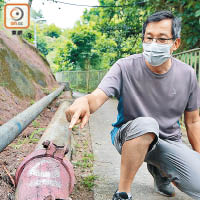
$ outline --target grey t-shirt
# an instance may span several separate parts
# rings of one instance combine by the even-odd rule
[[[190,66],[172,57],[172,66],[165,74],[158,74],[151,71],[147,66],[145,62],[143,54],[136,54],[125,58],[119,59],[110,69],[104,77],[98,87],[105,92],[108,97],[115,96],[119,100],[117,122],[113,124],[114,128],[111,132],[112,142],[119,127],[128,121],[140,117],[146,116],[155,118],[159,124],[160,130],[160,138],[179,141],[181,138],[181,133],[179,120],[184,111],[192,111],[198,109],[200,106],[200,92],[198,83],[194,69]]]

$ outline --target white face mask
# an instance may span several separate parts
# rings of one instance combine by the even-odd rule
[[[151,43],[143,43],[143,54],[145,58],[148,62],[150,64],[153,66],[158,66],[162,64],[166,61],[171,57],[170,50],[173,44],[160,44],[153,42]]]

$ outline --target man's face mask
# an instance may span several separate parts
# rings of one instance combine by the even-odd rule
[[[170,50],[173,44],[159,44],[154,42],[150,43],[144,43],[143,41],[143,54],[145,58],[148,62],[150,64],[153,66],[158,66],[162,64],[166,61],[171,57]]]

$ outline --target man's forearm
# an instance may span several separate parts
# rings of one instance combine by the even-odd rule
[[[100,89],[96,89],[96,90],[92,92],[92,93],[79,98],[74,102],[78,104],[82,103],[80,104],[85,104],[89,105],[90,113],[91,114],[95,112],[99,107],[101,107],[102,104],[105,103],[106,99],[107,101],[109,97],[104,94]]]
[[[189,141],[192,146],[194,150],[200,153],[200,120],[198,121],[197,121],[188,125],[186,125],[187,133]]]

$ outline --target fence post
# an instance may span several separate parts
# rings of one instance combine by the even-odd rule
[[[98,83],[100,79],[100,71],[98,71]]]
[[[79,84],[78,75],[78,71],[76,71],[76,88],[78,88],[78,82]]]
[[[86,89],[87,87],[87,94],[89,91],[89,70],[87,70],[86,85],[87,83]]]

